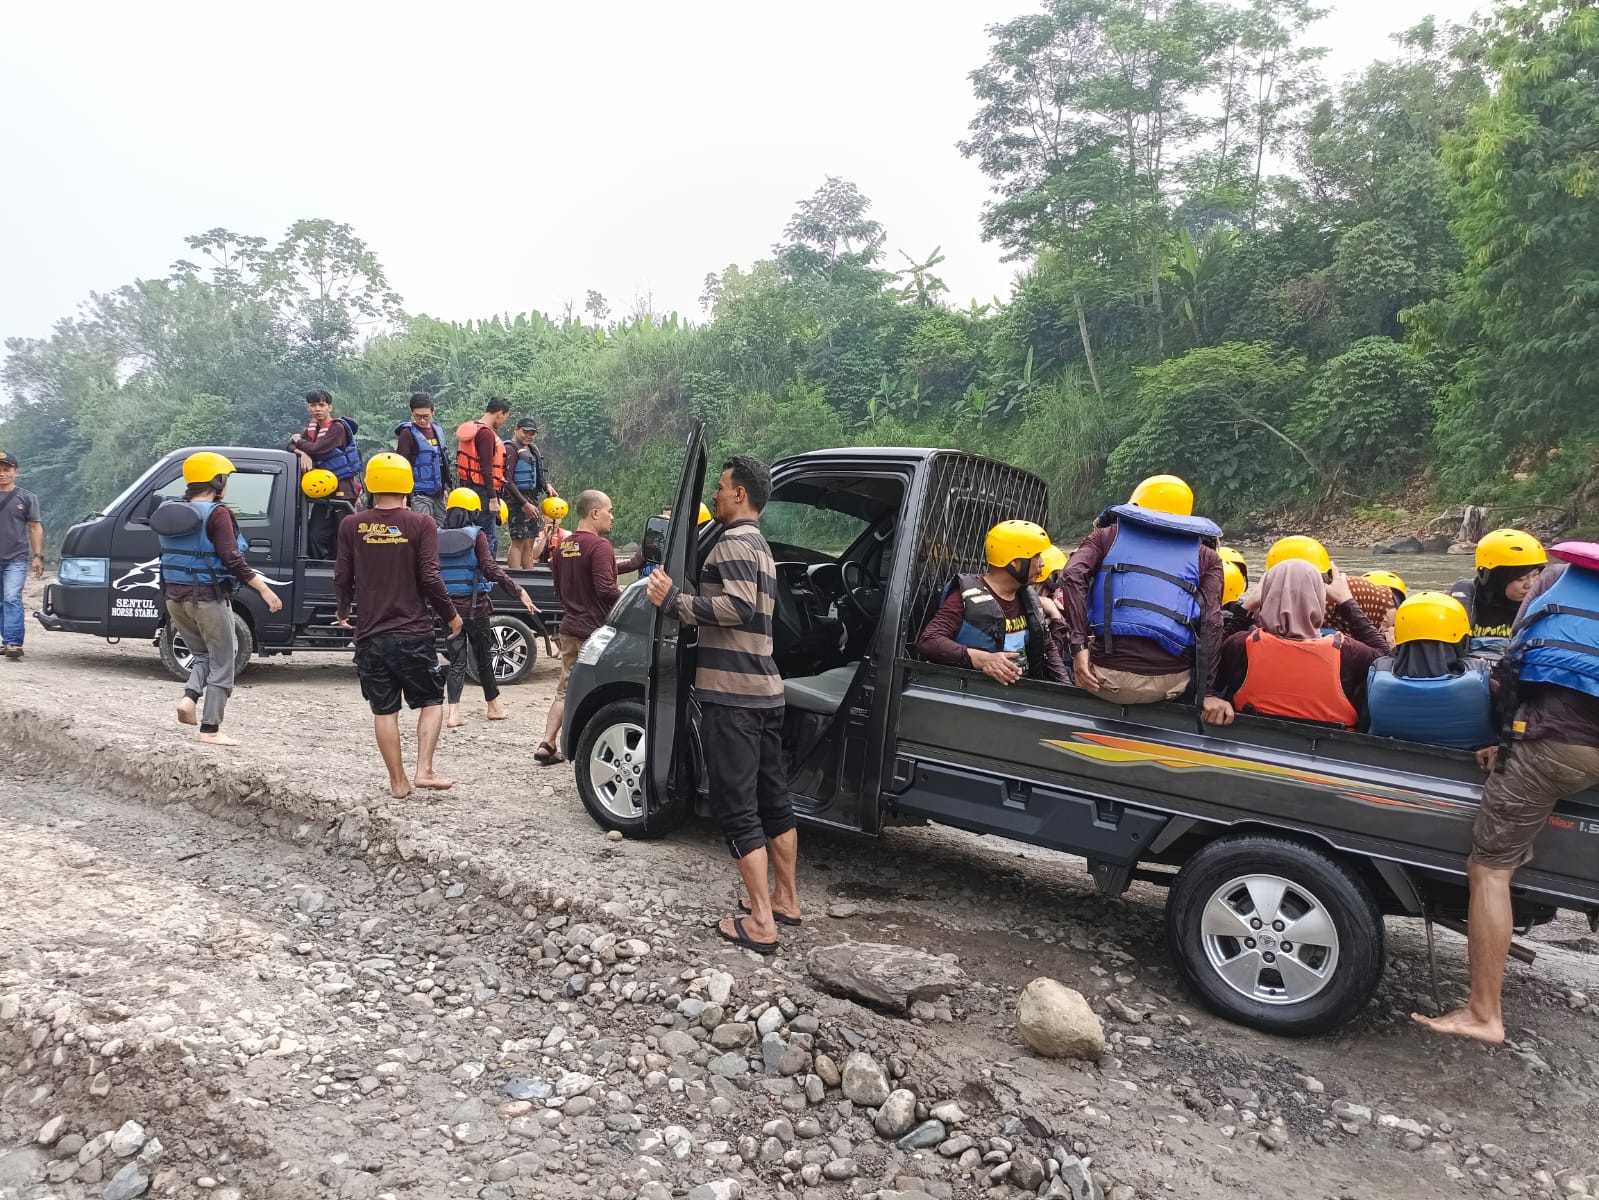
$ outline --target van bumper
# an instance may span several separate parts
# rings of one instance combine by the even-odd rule
[[[47,631],[78,633],[94,636],[107,636],[104,620],[97,615],[88,615],[73,611],[72,601],[76,595],[93,591],[97,594],[94,605],[97,610],[104,604],[103,596],[95,589],[67,589],[58,583],[46,585],[43,609],[33,612],[34,619]]]

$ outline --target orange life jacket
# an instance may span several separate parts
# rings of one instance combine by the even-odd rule
[[[482,421],[475,419],[462,423],[455,432],[458,442],[457,465],[458,474],[462,482],[482,488],[489,488],[493,496],[499,496],[504,481],[505,443],[496,434],[494,438],[495,450],[491,469],[486,470],[480,461],[476,449],[476,438],[479,432],[488,428]]]
[[[1259,714],[1355,728],[1359,715],[1344,693],[1340,675],[1342,634],[1307,641],[1288,639],[1257,629],[1246,640],[1247,676],[1233,699],[1238,709]]]

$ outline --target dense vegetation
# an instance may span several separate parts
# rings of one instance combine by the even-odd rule
[[[1021,265],[1012,297],[960,310],[947,305],[938,252],[890,263],[868,199],[847,181],[829,178],[787,221],[769,259],[707,275],[698,320],[636,309],[620,317],[593,291],[582,310],[457,324],[405,313],[375,254],[345,225],[303,220],[276,243],[219,229],[188,240],[192,253],[167,276],[96,296],[44,340],[9,340],[1,437],[57,518],[91,512],[168,449],[196,443],[277,443],[303,420],[302,391],[325,385],[360,423],[364,450],[389,446],[411,390],[434,392],[449,428],[496,392],[541,421],[559,482],[611,490],[626,533],[670,494],[686,420],[707,419],[717,444],[771,457],[841,443],[963,445],[1020,463],[1048,477],[1063,528],[1154,470],[1183,472],[1218,516],[1382,503],[1426,483],[1438,501],[1579,493],[1593,469],[1599,410],[1589,391],[1599,364],[1599,12],[1581,0],[1507,4],[1474,29],[1425,22],[1400,38],[1396,53],[1330,90],[1318,79],[1307,0],[1053,0],[1044,10],[994,28],[962,149],[994,182],[994,200],[974,220]]]

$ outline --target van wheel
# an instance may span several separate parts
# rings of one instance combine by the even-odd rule
[[[1346,864],[1318,849],[1284,838],[1250,835],[1213,841],[1197,852],[1181,870],[1167,900],[1166,919],[1167,948],[1185,981],[1207,1007],[1227,1019],[1271,1033],[1306,1037],[1333,1029],[1358,1013],[1374,993],[1384,965],[1384,929],[1379,907],[1367,883]]]
[[[194,657],[173,624],[169,621],[163,626],[159,643],[159,652],[163,664],[174,679],[187,682]],[[253,633],[247,621],[235,610],[233,617],[236,642],[235,665],[235,676],[241,675],[251,662],[255,649]]]
[[[618,830],[628,837],[649,838],[662,836],[679,826],[687,814],[687,805],[675,802],[666,810],[655,815],[646,828],[644,808],[644,790],[647,773],[645,753],[645,707],[642,701],[629,699],[609,703],[586,723],[577,741],[574,765],[579,794],[591,817],[606,830]]]
[[[529,625],[515,617],[504,615],[495,615],[489,619],[490,657],[496,683],[502,687],[522,682],[531,675],[537,660],[535,635]],[[474,656],[469,651],[466,663],[467,677],[474,683],[480,683]]]

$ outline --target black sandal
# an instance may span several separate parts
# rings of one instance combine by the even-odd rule
[[[722,929],[719,922],[714,928],[719,937],[738,946],[764,956],[774,954],[781,947],[778,941],[760,942],[749,937],[744,931],[744,917],[732,918],[735,932],[731,935]]]
[[[802,926],[802,919],[779,912],[774,907],[773,912],[774,920],[778,925],[797,928]],[[752,910],[747,899],[741,898],[739,902],[740,909],[747,914],[752,914]]]
[[[556,747],[546,741],[542,741],[535,750],[534,759],[539,765],[546,766],[555,765],[564,761]]]

